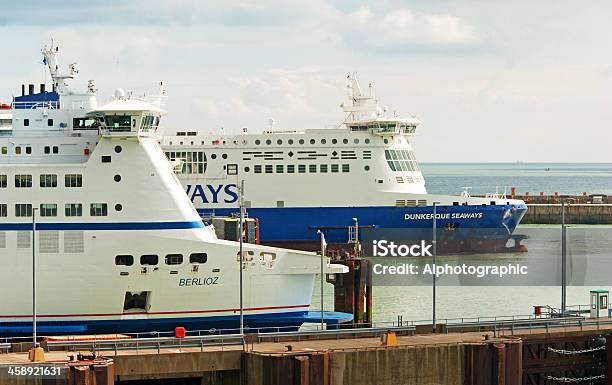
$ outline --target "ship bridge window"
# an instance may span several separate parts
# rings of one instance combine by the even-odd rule
[[[16,175],[15,176],[15,187],[18,188],[31,188],[32,186],[32,175],[18,174]]]
[[[105,115],[105,121],[106,127],[112,131],[123,132],[127,132],[131,131],[131,116],[127,115]]]
[[[0,175],[0,188],[7,188],[7,175]]]
[[[0,217],[7,217],[7,204],[0,204]]]
[[[152,115],[145,115],[142,117],[141,124],[141,129],[146,131],[147,130],[155,129],[158,125],[159,123],[159,118]]]
[[[177,161],[181,161],[181,166],[179,174],[203,174],[206,170],[206,155],[201,151],[181,151],[183,152],[175,151],[166,152],[166,157],[172,162]]]
[[[413,152],[406,150],[385,150],[385,157],[389,166],[391,170],[397,172],[406,171],[410,172],[419,171],[419,169]]]
[[[73,118],[73,129],[76,130],[97,130],[97,129],[100,125],[100,124],[99,120],[92,118]]]

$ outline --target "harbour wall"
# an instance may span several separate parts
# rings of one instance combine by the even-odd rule
[[[569,204],[565,206],[565,224],[612,224],[612,204]],[[521,222],[523,224],[561,224],[562,205],[560,203],[550,204],[531,204],[527,203],[528,209]]]

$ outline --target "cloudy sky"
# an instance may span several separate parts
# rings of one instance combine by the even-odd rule
[[[415,144],[420,161],[446,162],[473,161],[612,162],[612,53],[610,27],[612,4],[600,0],[581,4],[569,1],[403,1],[397,0],[359,1],[338,0],[280,1],[137,0],[100,2],[28,0],[6,4],[0,16],[0,33],[4,40],[0,77],[0,101],[20,92],[20,83],[40,83],[46,77],[39,50],[53,37],[63,51],[62,64],[77,62],[81,70],[77,84],[83,87],[88,79],[95,79],[102,99],[109,98],[116,87],[153,94],[160,79],[166,83],[168,96],[165,130],[187,129],[237,131],[244,126],[254,133],[267,127],[269,117],[275,117],[277,129],[333,127],[344,119],[339,104],[345,99],[345,73],[356,70],[364,88],[371,81],[382,104],[404,116],[416,115],[423,121]]]

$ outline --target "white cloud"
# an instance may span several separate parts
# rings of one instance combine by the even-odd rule
[[[415,12],[409,9],[394,9],[385,13],[375,14],[368,6],[363,6],[348,15],[348,22],[347,34],[361,36],[371,46],[391,46],[430,45],[452,45],[457,44],[462,45],[474,43],[478,41],[474,28],[464,21],[455,16]]]

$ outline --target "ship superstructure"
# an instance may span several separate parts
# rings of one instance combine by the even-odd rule
[[[272,126],[260,133],[226,134],[222,132],[205,133],[201,130],[182,129],[163,138],[162,146],[167,156],[176,165],[175,170],[187,193],[204,219],[212,215],[232,215],[237,197],[236,179],[244,180],[246,187],[245,197],[249,216],[259,219],[261,242],[274,245],[287,245],[309,250],[318,249],[317,229],[324,231],[329,242],[339,247],[354,240],[355,226],[365,246],[378,239],[411,240],[431,237],[433,206],[435,202],[437,225],[443,239],[441,251],[502,250],[527,209],[524,202],[496,194],[485,197],[471,197],[467,192],[457,196],[428,194],[411,141],[420,123],[418,117],[402,118],[389,114],[386,107],[381,107],[373,94],[372,85],[366,93],[360,87],[355,75],[350,73],[348,80],[348,101],[341,105],[346,115],[342,124],[333,129],[277,130]],[[238,169],[238,177],[227,177],[227,166]]]
[[[243,269],[245,321],[246,326],[299,326],[308,314],[315,276],[320,270],[320,257],[310,253],[249,244],[244,246],[244,263],[241,267],[238,243],[219,240],[203,222],[185,193],[160,147],[156,132],[164,113],[159,98],[152,102],[136,99],[118,89],[112,102],[98,104],[93,81],[84,92],[73,91],[69,83],[77,73],[75,64],[64,73],[58,61],[59,48],[53,45],[42,52],[54,82],[51,89],[35,93],[32,86],[0,111],[0,304],[0,335],[30,334],[32,330],[32,253],[36,255],[39,334],[58,334],[151,331],[173,330],[176,326],[199,329],[238,327],[239,314],[239,271]],[[326,262],[326,272],[343,272],[345,268]]]

